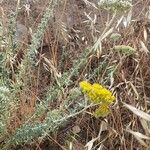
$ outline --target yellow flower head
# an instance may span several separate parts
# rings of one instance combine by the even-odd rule
[[[109,106],[106,104],[101,104],[93,113],[94,116],[97,117],[105,117],[110,113]]]
[[[82,81],[78,84],[80,84],[80,86],[84,93],[86,93],[86,94],[91,101],[94,102],[98,103],[103,102],[110,104],[115,98],[112,94],[113,93],[100,85],[101,84],[95,83],[92,85],[88,82],[86,81]]]
[[[99,84],[98,83],[94,83],[93,85],[86,81],[81,81],[79,84],[84,93],[86,94],[90,101],[96,103],[100,103],[100,104],[99,108],[97,108],[94,114],[96,115],[94,116],[102,116],[102,117],[109,113],[109,105],[113,102],[115,98],[112,94],[113,93]]]
[[[79,84],[81,88],[83,91],[84,92],[89,92],[91,90],[92,86],[89,82],[85,81],[81,81]]]

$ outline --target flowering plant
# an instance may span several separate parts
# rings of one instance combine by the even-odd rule
[[[100,104],[98,108],[93,112],[94,116],[99,117],[104,117],[108,115],[109,113],[109,108],[110,104],[114,101],[115,97],[111,94],[113,93],[99,84],[98,83],[90,84],[90,83],[86,81],[82,81],[79,83],[81,90],[82,88],[82,90],[87,96],[89,100],[90,101],[94,103]]]
[[[125,11],[132,7],[132,1],[130,0],[100,0],[98,4],[99,4],[99,6],[107,10],[117,11],[120,12]]]

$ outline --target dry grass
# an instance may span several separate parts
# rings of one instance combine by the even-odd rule
[[[57,108],[62,105],[69,94],[70,90],[78,86],[79,80],[88,79],[92,82],[99,82],[111,89],[114,93],[116,100],[112,107],[111,112],[106,118],[95,118],[87,111],[89,107],[74,115],[69,117],[69,122],[62,128],[52,134],[47,134],[37,140],[33,140],[33,143],[18,146],[13,149],[45,149],[82,150],[86,149],[91,150],[145,150],[150,148],[150,100],[150,96],[149,92],[150,88],[150,56],[149,52],[150,46],[150,11],[148,7],[150,4],[149,0],[140,0],[137,2],[133,2],[133,7],[131,11],[126,13],[112,14],[106,10],[97,9],[96,1],[66,1],[60,3],[56,10],[54,20],[50,20],[49,24],[46,28],[42,42],[38,49],[38,58],[37,69],[32,71],[30,85],[21,91],[18,96],[20,100],[19,106],[13,113],[11,118],[8,122],[8,127],[10,134],[22,124],[26,121],[26,118],[32,118],[36,103],[43,98],[47,90],[48,86],[56,82],[59,84],[59,77],[70,68],[74,68],[72,61],[80,56],[84,49],[89,48],[91,50],[87,57],[86,64],[80,68],[78,74],[71,77],[72,83],[63,87],[64,94],[60,93],[57,103],[53,105]],[[32,12],[27,17],[24,6],[22,12],[25,16],[17,19],[23,24],[34,31],[43,11],[46,6],[46,1],[43,5],[39,0],[39,4],[33,3],[31,8]],[[121,51],[115,51],[114,45],[127,45],[131,47],[136,51],[133,54],[129,55]],[[20,44],[17,55],[18,59],[23,56],[19,54],[24,52],[30,39],[29,35],[29,41]],[[114,32],[122,35],[118,40],[114,41],[109,36]],[[5,3],[2,7],[3,13],[3,18],[9,4]],[[38,118],[42,123],[47,113],[46,112]],[[141,10],[139,14],[139,9]]]

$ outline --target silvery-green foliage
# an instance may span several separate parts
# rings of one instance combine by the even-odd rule
[[[4,39],[3,32],[3,28],[1,24],[0,29],[0,38],[1,48],[3,45],[3,51],[1,51],[0,56],[0,132],[2,136],[5,131],[6,134],[7,130],[7,123],[9,122],[9,118],[11,115],[11,113],[17,109],[18,99],[19,94],[22,92],[23,88],[28,88],[28,86],[31,82],[30,78],[33,67],[35,67],[36,61],[35,59],[37,54],[37,49],[40,44],[41,41],[46,27],[48,22],[53,16],[54,7],[57,5],[57,0],[49,0],[49,4],[42,19],[41,18],[41,22],[39,25],[34,35],[33,33],[31,44],[27,50],[25,52],[24,57],[21,63],[16,69],[15,72],[12,70],[11,66],[7,65],[7,61],[12,61],[12,59],[16,53],[16,20],[17,12],[11,13],[9,19],[8,30],[5,38]],[[21,125],[18,129],[17,127],[16,131],[11,135],[11,137],[8,143],[6,141],[6,145],[10,143],[13,144],[17,144],[26,142],[36,137],[38,137],[48,128],[46,127],[51,128],[47,124],[37,123],[34,122]],[[15,77],[15,81],[12,80],[11,77],[13,74]],[[41,107],[37,107],[37,109],[39,108]],[[43,109],[46,110],[47,108]]]
[[[9,18],[8,33],[8,38],[6,39],[10,40],[8,42],[8,50],[7,51],[11,52],[13,55],[15,53],[16,45],[16,16],[17,16],[16,12],[11,12]]]
[[[8,143],[10,144],[17,145],[29,142],[32,142],[33,139],[38,138],[45,135],[45,133],[53,132],[57,130],[59,127],[64,125],[65,121],[66,120],[61,120],[61,119],[63,116],[60,110],[54,109],[53,111],[49,111],[45,119],[42,123],[36,122],[38,123],[30,123],[24,124],[20,127],[16,129],[16,130],[10,137]]]
[[[27,49],[27,53],[26,55],[33,64],[35,63],[35,59],[37,52],[37,50],[39,46],[41,41],[44,34],[44,31],[48,23],[49,19],[53,17],[54,11],[53,13],[54,9],[54,8],[57,4],[57,0],[53,1],[55,0],[50,0],[49,3],[49,5],[46,10],[44,15],[43,16],[41,20],[41,22],[38,26],[36,32],[33,34],[31,44],[29,47],[28,51]]]
[[[9,115],[9,111],[8,113],[10,103],[9,102],[9,89],[8,88],[4,86],[0,86],[0,133],[2,133],[6,131],[6,120]]]
[[[44,34],[44,32],[49,20],[51,19],[49,18],[52,18],[54,13],[54,9],[57,4],[57,0],[50,0],[49,3],[49,4],[45,12],[45,13],[42,18],[41,21],[38,26],[36,31],[32,36],[31,44],[27,50],[25,54],[24,58],[20,66],[19,73],[19,78],[21,79],[25,78],[27,81],[27,83],[29,79],[25,76],[27,76],[27,72],[29,73],[28,76],[30,76],[31,69],[32,71],[36,64],[36,62],[37,50],[40,45],[41,42]]]
[[[112,33],[110,37],[114,42],[120,39],[121,38],[121,34],[117,33]]]
[[[83,50],[83,52],[79,55],[78,59],[74,59],[73,61],[73,65],[72,66],[68,71],[63,73],[61,78],[59,79],[61,82],[62,83],[61,86],[66,85],[64,86],[69,86],[67,85],[71,84],[72,80],[71,82],[71,77],[77,75],[80,68],[82,68],[85,63],[86,63],[88,55],[90,54],[91,50],[92,49],[87,49]]]
[[[60,127],[64,125],[65,121],[66,120],[62,120],[61,122],[61,118],[65,116],[65,114],[62,110],[58,109],[54,109],[54,110],[48,112],[45,119],[44,123],[47,124],[47,130],[48,132],[52,132],[57,131]]]
[[[99,6],[105,9],[115,11],[125,11],[132,7],[132,1],[130,0],[100,0],[98,4],[99,4]]]
[[[119,52],[128,56],[134,54],[136,51],[137,50],[131,47],[132,46],[124,45],[117,45],[113,47],[113,51],[114,50],[117,52]]]
[[[47,124],[41,123],[30,123],[32,124],[27,124],[23,125],[19,128],[17,128],[15,132],[10,136],[9,143],[14,145],[18,144],[17,145],[29,142],[33,141],[32,140],[32,139],[42,136],[46,130],[47,126]]]
[[[4,135],[7,131],[7,123],[8,123],[7,121],[9,118],[13,109],[15,106],[15,99],[13,99],[13,93],[11,93],[10,89],[4,85],[5,84],[0,83],[0,134],[2,134],[3,133]]]
[[[82,97],[81,94],[82,96],[81,90],[78,88],[72,88],[69,92],[69,93],[65,101],[64,106],[68,111],[70,114],[76,113],[77,112],[84,108],[86,106],[86,102],[85,101]]]
[[[44,112],[48,110],[50,105],[55,102],[57,101],[58,92],[59,94],[60,92],[61,91],[59,86],[53,85],[51,85],[48,89],[44,98],[44,99],[38,102],[35,107],[36,107],[35,112],[35,116],[34,114],[35,118],[36,118],[40,117]]]

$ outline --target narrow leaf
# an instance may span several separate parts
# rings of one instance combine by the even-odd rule
[[[148,121],[150,121],[150,115],[149,114],[142,111],[128,104],[124,103],[124,106],[130,110],[136,115]]]

